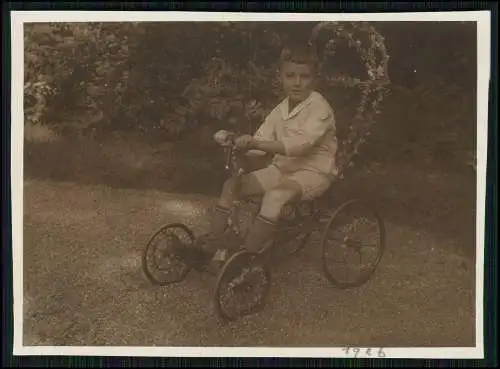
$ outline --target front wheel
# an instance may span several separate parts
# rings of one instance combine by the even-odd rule
[[[153,284],[162,286],[180,282],[186,277],[190,270],[190,266],[180,258],[181,249],[188,247],[194,242],[195,238],[194,234],[185,224],[173,223],[160,228],[151,238],[144,249],[142,257],[142,269],[147,279]]]
[[[339,288],[359,287],[370,279],[380,262],[385,250],[385,228],[381,217],[369,203],[358,199],[354,199],[344,203],[333,213],[325,227],[321,240],[322,254],[322,264],[325,275],[331,284]],[[349,273],[355,271],[350,275]]]
[[[256,313],[263,308],[270,289],[270,273],[266,265],[260,261],[260,254],[246,251],[240,251],[232,256],[224,265],[219,274],[215,285],[213,297],[213,302],[216,313],[224,320],[228,321],[232,321],[240,317]]]

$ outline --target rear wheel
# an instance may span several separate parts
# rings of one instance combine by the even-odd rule
[[[335,286],[341,288],[357,287],[367,282],[372,276],[379,264],[385,250],[385,229],[384,224],[380,216],[370,204],[362,200],[354,199],[343,204],[333,213],[325,227],[321,241],[322,253],[322,265],[326,278]]]

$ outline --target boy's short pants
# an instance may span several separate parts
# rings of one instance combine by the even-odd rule
[[[331,186],[333,179],[321,174],[306,170],[301,170],[290,173],[282,173],[276,166],[272,165],[265,168],[255,171],[251,173],[257,180],[266,192],[277,186],[284,180],[290,180],[295,182],[300,185],[302,191],[301,200],[311,200],[320,196]]]

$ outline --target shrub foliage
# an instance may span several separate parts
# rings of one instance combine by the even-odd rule
[[[401,50],[407,49],[407,39],[387,30],[387,26],[362,22],[331,22],[290,24],[283,22],[179,22],[107,23],[34,23],[25,25],[24,45],[25,49],[25,123],[44,125],[61,132],[74,132],[84,135],[127,131],[173,141],[223,128],[249,133],[254,131],[271,109],[282,97],[276,75],[278,58],[282,46],[292,40],[313,43],[322,59],[323,84],[319,88],[331,102],[335,110],[341,144],[339,159],[341,169],[351,165],[361,146],[372,132],[380,110],[387,109],[382,103],[390,87],[389,72],[401,70],[400,65],[414,63],[415,56],[403,56]],[[455,75],[450,79],[428,75],[426,90],[432,97],[423,103],[440,102],[433,93],[445,86],[448,94],[463,89],[463,78],[454,78],[472,65],[474,56],[458,44],[448,56],[455,61],[446,68],[455,70]],[[458,131],[454,122],[440,120],[436,129],[449,137]],[[446,58],[422,56],[419,69],[432,66],[430,62]],[[432,38],[439,34],[430,29],[428,36],[421,38],[439,52]],[[391,38],[391,60],[385,38]],[[395,66],[393,52],[398,53]]]

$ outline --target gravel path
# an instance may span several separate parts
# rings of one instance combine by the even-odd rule
[[[271,296],[266,309],[261,313],[231,324],[223,324],[217,320],[208,304],[212,279],[192,273],[183,283],[167,287],[155,287],[147,283],[140,270],[140,253],[151,233],[165,223],[180,220],[191,225],[197,234],[206,225],[204,210],[212,200],[204,197],[175,195],[152,191],[125,190],[43,181],[25,181],[24,256],[24,345],[245,346],[331,346],[348,345],[398,347],[413,346],[474,346],[475,324],[474,265],[453,253],[453,242],[436,238],[424,232],[387,224],[388,249],[377,272],[369,283],[358,289],[343,291],[329,287],[319,267],[319,253],[313,242],[297,256],[275,271]]]

